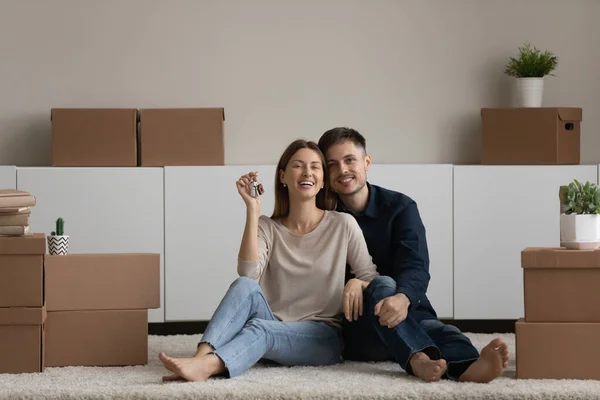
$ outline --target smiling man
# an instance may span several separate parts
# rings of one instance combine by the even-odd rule
[[[429,258],[426,233],[416,202],[407,195],[374,185],[367,181],[367,172],[371,164],[371,159],[366,150],[366,141],[360,133],[351,128],[339,127],[326,131],[319,140],[319,146],[326,158],[331,188],[338,196],[338,211],[347,212],[356,218],[365,236],[370,253],[381,276],[376,278],[368,285],[363,294],[363,313],[359,316],[348,315],[344,330],[344,359],[360,361],[384,361],[395,360],[409,374],[414,375],[426,381],[437,381],[441,379],[475,382],[489,382],[498,377],[507,365],[509,356],[507,345],[498,338],[494,339],[479,353],[466,336],[456,327],[441,323],[426,294],[429,282]],[[353,299],[344,299],[352,303]]]

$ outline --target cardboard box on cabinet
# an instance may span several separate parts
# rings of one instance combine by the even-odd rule
[[[223,108],[157,108],[157,109],[140,109],[139,140],[140,157],[139,165],[147,167],[154,166],[191,166],[224,165],[224,125],[225,117]]]
[[[481,164],[494,165],[575,165],[580,163],[580,144],[582,113],[582,109],[573,107],[537,108],[517,107],[519,108],[481,108],[482,131]]]
[[[137,108],[52,108],[51,113],[52,135],[52,165],[58,167],[137,167],[137,132],[138,112]]]

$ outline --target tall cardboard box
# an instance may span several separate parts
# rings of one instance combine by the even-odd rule
[[[149,253],[89,254],[45,255],[45,267],[46,301],[48,312],[46,327],[46,366],[117,366],[146,364],[148,359],[148,308],[160,308],[160,254]]]
[[[575,165],[580,163],[580,143],[582,112],[582,108],[564,107],[556,108],[481,108],[481,114],[482,128],[481,163],[489,165]]]
[[[597,308],[600,303],[600,250],[568,250],[564,248],[544,247],[533,247],[522,250],[521,257],[524,284],[525,318],[518,320],[515,326],[516,348],[516,376],[521,379],[600,379],[600,370],[595,364],[600,352],[596,343],[600,335],[600,313]]]
[[[134,108],[53,108],[51,112],[52,134],[52,165],[59,167],[132,167],[137,166],[137,131],[138,111]]]
[[[36,373],[45,371],[44,346],[44,326],[46,319],[46,311],[45,307],[12,307],[8,308],[0,308],[0,373]]]
[[[144,167],[159,166],[191,166],[224,165],[224,125],[225,117],[223,108],[169,108],[165,109],[140,109],[139,137],[140,155],[139,165]]]

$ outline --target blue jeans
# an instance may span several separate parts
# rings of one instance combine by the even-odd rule
[[[245,277],[239,277],[232,283],[210,321],[198,345],[206,343],[212,346],[216,355],[224,362],[229,378],[240,375],[262,359],[288,366],[296,365],[311,366],[334,364],[341,361],[342,340],[341,329],[318,321],[283,322],[276,319],[271,310],[260,287],[255,280]]]
[[[457,327],[450,325],[446,325],[433,316],[426,314],[410,311],[405,320],[392,329],[380,324],[378,317],[374,315],[374,307],[379,301],[396,293],[397,283],[389,276],[379,276],[374,279],[364,291],[363,300],[363,315],[356,321],[346,323],[343,334],[345,343],[344,354],[344,359],[359,361],[396,361],[409,374],[414,375],[410,366],[410,359],[416,352],[425,352],[432,360],[445,359],[447,363],[447,369],[442,378],[456,380],[462,375],[471,364],[479,358],[479,353],[468,338]]]

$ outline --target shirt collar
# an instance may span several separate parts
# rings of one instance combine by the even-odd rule
[[[364,216],[372,218],[377,218],[378,214],[378,209],[377,205],[378,201],[377,194],[375,189],[368,181],[366,183],[368,190],[368,196],[367,205],[364,211],[362,212],[355,213],[348,209],[346,207],[341,200],[338,199],[338,210],[349,213],[355,216]]]

